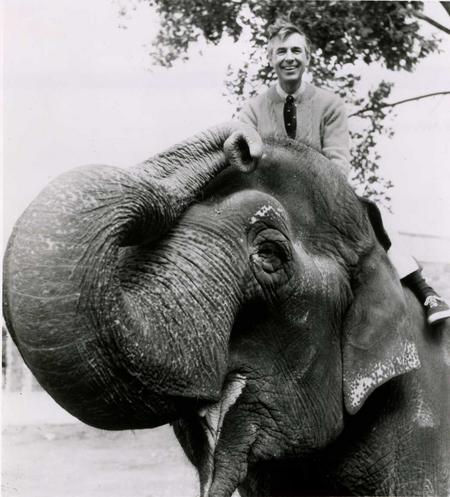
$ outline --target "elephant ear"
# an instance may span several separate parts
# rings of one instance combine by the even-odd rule
[[[384,227],[382,217],[380,211],[377,206],[372,200],[362,197],[358,197],[359,200],[364,207],[367,213],[370,222],[377,238],[377,239],[387,252],[391,246],[391,241]]]
[[[357,279],[353,286],[354,300],[348,311],[344,322],[343,337],[343,382],[345,407],[350,414],[357,413],[371,393],[378,387],[392,378],[421,367],[416,347],[412,340],[408,338],[408,318],[404,294],[398,276],[390,263],[384,250],[377,243],[371,254],[365,257]]]

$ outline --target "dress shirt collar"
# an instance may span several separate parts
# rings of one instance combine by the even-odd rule
[[[295,98],[293,99],[296,100],[304,93],[306,86],[306,84],[303,78],[299,87],[296,92],[291,95]],[[289,94],[284,91],[281,87],[280,83],[278,81],[276,85],[276,90],[281,99],[284,101]]]

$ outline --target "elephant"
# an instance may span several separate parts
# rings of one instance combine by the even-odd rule
[[[308,144],[271,136],[260,138],[254,130],[233,122],[213,127],[130,169],[96,165],[77,168],[53,180],[27,208],[11,234],[4,261],[4,312],[7,326],[25,361],[40,383],[63,408],[90,426],[110,430],[147,429],[171,423],[184,452],[198,470],[201,497],[230,497],[237,488],[242,497],[369,495],[447,495],[450,453],[450,343],[447,323],[429,330],[419,301],[401,283],[385,252],[389,243],[377,208],[359,199],[347,181],[326,157]]]

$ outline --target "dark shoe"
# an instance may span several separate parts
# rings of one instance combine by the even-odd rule
[[[446,302],[442,298],[437,295],[431,295],[426,298],[424,304],[427,316],[427,322],[431,325],[438,323],[446,319],[450,318],[450,309]]]

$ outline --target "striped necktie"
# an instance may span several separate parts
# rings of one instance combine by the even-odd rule
[[[294,101],[294,97],[292,95],[288,95],[285,102],[283,111],[285,128],[287,133],[290,138],[294,139],[296,135],[297,122],[296,117],[296,106]]]

